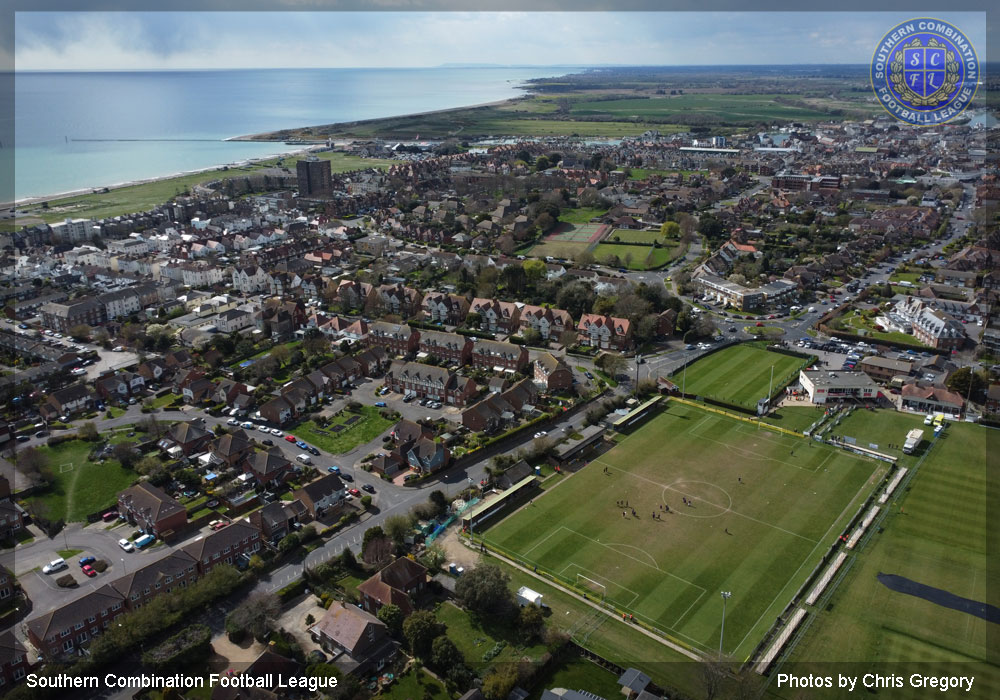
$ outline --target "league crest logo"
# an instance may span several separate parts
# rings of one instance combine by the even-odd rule
[[[973,100],[979,80],[979,62],[975,51],[966,36],[950,23],[928,18],[916,18],[897,25],[884,36],[874,52],[871,67],[871,84],[882,107],[899,120],[918,125],[929,126],[945,123],[957,117]]]

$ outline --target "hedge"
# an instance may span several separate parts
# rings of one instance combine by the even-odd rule
[[[171,668],[183,667],[199,659],[207,658],[211,651],[211,642],[212,632],[208,626],[201,624],[196,624],[188,627],[142,655],[142,662],[156,671],[162,671]]]
[[[284,587],[277,592],[277,594],[282,603],[284,603],[301,594],[306,590],[307,584],[306,580],[300,579]]]

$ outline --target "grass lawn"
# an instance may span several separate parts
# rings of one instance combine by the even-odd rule
[[[550,257],[568,259],[572,259],[578,254],[586,251],[589,246],[587,242],[557,241],[544,241],[529,248],[524,254],[528,256],[539,258]]]
[[[122,415],[126,412],[125,409],[113,406],[107,406],[106,411],[110,413],[112,418],[116,418]]]
[[[668,409],[622,440],[615,448],[485,533],[487,541],[573,586],[602,596],[648,625],[693,648],[708,652],[717,648],[720,632],[719,590],[735,591],[727,609],[725,652],[742,661],[748,657],[868,493],[886,472],[883,464],[804,439],[781,435],[695,407],[671,403]],[[622,515],[621,499],[629,503],[627,518]],[[682,505],[682,496],[692,500],[692,506]],[[659,511],[664,502],[673,512]]]
[[[704,690],[695,665],[689,658],[639,632],[635,627],[597,612],[583,602],[549,584],[488,555],[488,562],[494,563],[511,576],[510,587],[514,591],[524,585],[542,594],[552,613],[546,617],[546,626],[567,633],[580,645],[608,660],[625,667],[634,667],[646,673],[661,687],[675,689],[687,697],[700,697]],[[544,688],[553,686],[538,686]]]
[[[918,272],[898,272],[893,274],[889,277],[889,281],[898,283],[904,281],[909,282],[915,285],[918,283],[918,279],[927,272],[922,271]]]
[[[171,393],[167,393],[162,396],[153,399],[152,404],[154,408],[162,408],[178,400],[183,398],[179,395]]]
[[[31,497],[30,501],[42,503],[46,507],[52,519],[63,519],[68,522],[83,521],[88,515],[113,504],[119,492],[131,485],[138,475],[133,471],[122,468],[117,461],[109,459],[103,464],[92,462],[87,459],[93,444],[78,440],[72,440],[53,447],[44,446],[37,449],[46,456],[54,476],[54,482],[48,489]]]
[[[616,256],[622,265],[632,270],[644,270],[658,268],[666,264],[679,255],[682,245],[678,245],[656,248],[649,246],[623,245],[611,243],[599,243],[591,251],[598,263],[604,263],[612,256]],[[630,260],[626,260],[626,256],[631,256]],[[616,267],[619,263],[613,263]]]
[[[631,180],[646,180],[650,175],[669,176],[679,174],[686,176],[696,173],[707,173],[707,171],[683,170],[646,169],[644,168],[631,168],[629,178]]]
[[[618,386],[618,382],[604,371],[595,367],[592,372],[595,376],[599,377],[605,381],[610,387],[614,388]]]
[[[607,213],[607,209],[599,208],[584,208],[570,209],[564,210],[560,213],[559,220],[563,222],[574,224],[585,224],[590,222],[593,218],[602,216]]]
[[[849,332],[856,333],[865,337],[909,344],[914,346],[927,347],[914,336],[909,334],[898,332],[886,332],[877,330],[873,321],[854,310],[836,319],[834,327]],[[912,288],[908,291],[904,288],[897,288],[902,293],[912,293]]]
[[[663,236],[657,231],[652,231],[621,229],[615,229],[611,233],[605,240],[610,243],[619,241],[624,242],[644,243],[651,244],[657,241],[663,242]]]
[[[802,432],[825,414],[825,408],[818,406],[804,405],[802,406],[783,406],[765,417],[764,422],[793,431]]]
[[[486,668],[485,664],[516,662],[526,656],[537,661],[546,651],[545,644],[537,644],[526,646],[522,644],[513,625],[505,625],[490,621],[482,622],[475,620],[463,610],[447,601],[437,609],[437,619],[447,625],[449,637],[463,654],[471,667],[481,672]],[[501,641],[507,643],[502,651],[490,661],[485,661],[483,657]]]
[[[693,394],[748,407],[754,407],[758,399],[767,396],[769,384],[773,395],[783,390],[784,386],[797,377],[799,369],[808,363],[803,359],[768,351],[758,345],[745,343],[723,349],[693,363],[687,368],[684,383],[687,394]],[[680,371],[671,376],[674,381],[680,383],[684,371]],[[771,370],[773,366],[773,384],[771,384]]]
[[[393,700],[450,700],[450,696],[443,684],[422,669],[420,670],[412,670],[396,680],[390,687],[382,691],[377,697]]]
[[[336,455],[348,452],[358,446],[374,439],[395,423],[381,416],[377,407],[363,406],[359,414],[345,411],[324,428],[320,428],[314,421],[309,420],[286,431],[326,452]],[[350,417],[361,415],[360,420],[338,432],[332,430],[334,425],[345,424]]]
[[[622,691],[617,682],[617,675],[582,656],[572,656],[552,665],[546,672],[537,679],[535,691],[529,696],[529,700],[539,700],[543,689],[562,688],[576,690],[584,690],[604,698],[616,698]]]
[[[882,532],[857,553],[844,579],[831,598],[831,606],[809,611],[816,616],[789,657],[797,673],[806,674],[814,661],[818,670],[828,662],[863,662],[864,671],[889,672],[907,676],[914,671],[930,675],[975,675],[971,698],[1000,698],[1000,669],[995,662],[995,627],[981,618],[888,589],[877,580],[878,573],[893,573],[961,597],[997,606],[1000,602],[996,587],[989,584],[993,574],[988,545],[988,512],[997,510],[996,493],[987,487],[987,452],[992,435],[989,429],[966,423],[952,423],[932,445],[907,490],[899,492],[893,501]],[[900,436],[910,422],[900,414],[882,411],[875,414],[862,412],[864,419],[849,428],[859,433],[865,424],[871,434]],[[928,692],[907,687],[890,692],[893,698],[924,698]],[[795,693],[779,690],[773,681],[768,689],[773,697],[795,697]]]
[[[689,94],[663,98],[643,99],[630,98],[615,100],[583,100],[573,103],[570,109],[571,115],[577,117],[609,116],[613,118],[655,118],[668,120],[671,115],[697,113],[721,123],[755,123],[777,119],[801,121],[812,121],[829,119],[830,115],[822,110],[781,104],[780,99],[788,99],[788,96],[759,94]]]
[[[783,336],[786,332],[781,327],[764,325],[766,326],[745,326],[744,329],[748,334],[762,338],[774,338]]]
[[[82,552],[84,550],[78,549],[61,549],[57,550],[57,554],[64,559],[69,559]]]

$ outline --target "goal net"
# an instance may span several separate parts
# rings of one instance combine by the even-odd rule
[[[578,572],[576,581],[577,587],[582,590],[590,592],[597,599],[603,601],[606,596],[606,586]]]

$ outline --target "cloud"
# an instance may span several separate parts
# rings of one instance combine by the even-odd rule
[[[76,70],[434,66],[444,63],[484,63],[554,65],[657,65],[866,63],[872,48],[888,27],[913,15],[909,13],[617,12],[103,12],[64,13],[18,12],[15,17],[15,69],[20,70]],[[942,16],[968,31],[974,43],[985,47],[985,19],[982,13],[958,13]]]

